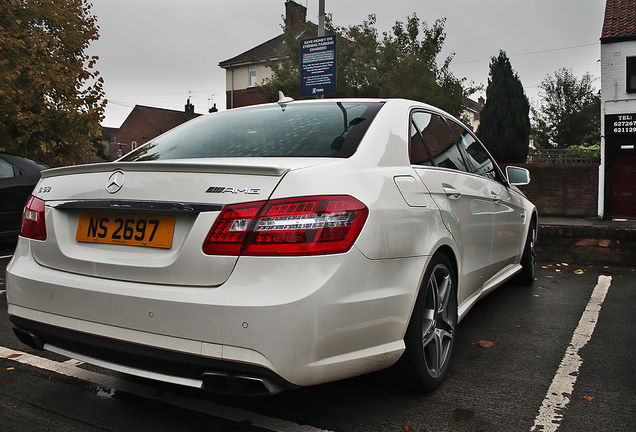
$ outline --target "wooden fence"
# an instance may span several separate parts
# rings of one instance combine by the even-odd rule
[[[561,164],[566,163],[570,164],[575,163],[600,163],[600,151],[592,149],[530,149],[528,154],[527,163],[532,164]]]

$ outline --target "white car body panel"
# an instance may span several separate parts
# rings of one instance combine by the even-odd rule
[[[404,337],[427,266],[434,254],[442,252],[451,258],[458,275],[458,316],[460,321],[477,300],[518,272],[529,223],[536,210],[520,193],[503,184],[478,175],[431,167],[412,167],[409,161],[409,114],[415,106],[443,114],[429,106],[406,100],[388,100],[370,125],[356,152],[348,158],[236,158],[163,160],[146,162],[122,162],[46,170],[33,195],[45,201],[46,241],[21,238],[7,272],[8,312],[15,318],[106,339],[213,360],[263,368],[295,386],[314,385],[381,369],[396,363],[405,348]],[[203,241],[225,205],[294,197],[351,195],[369,209],[368,217],[353,246],[346,253],[312,256],[244,256],[206,255],[202,250]],[[144,213],[143,205],[165,205],[177,221],[170,249],[83,242],[74,240],[81,212]],[[46,342],[44,348],[133,374],[192,386],[202,386],[200,379],[173,376],[97,358]],[[125,185],[113,195],[105,189],[113,171],[124,172]],[[103,202],[113,204],[107,209],[90,207]],[[221,188],[215,193],[205,193],[211,187]],[[173,204],[183,211],[169,210]],[[204,210],[187,210],[190,205]]]

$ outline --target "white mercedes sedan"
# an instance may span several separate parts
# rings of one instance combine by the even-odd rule
[[[441,385],[449,369],[458,323],[478,300],[515,275],[519,284],[533,283],[538,211],[515,186],[529,183],[529,173],[523,168],[509,167],[503,172],[472,132],[449,114],[423,103],[396,99],[329,99],[302,101],[283,99],[278,103],[241,108],[202,116],[156,138],[113,163],[64,167],[44,171],[24,210],[19,241],[6,275],[8,310],[17,337],[28,345],[125,373],[227,394],[261,395],[338,380],[398,365],[407,381],[429,391]]]

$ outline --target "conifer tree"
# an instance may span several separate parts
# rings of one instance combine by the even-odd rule
[[[509,163],[525,163],[527,157],[529,144],[530,126],[529,112],[530,106],[517,73],[513,69],[505,52],[501,50],[498,57],[491,57],[490,72],[486,94],[487,98],[486,103],[482,111],[477,135],[498,162]]]

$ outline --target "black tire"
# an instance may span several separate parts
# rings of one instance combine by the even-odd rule
[[[535,276],[536,252],[537,226],[536,221],[532,221],[529,229],[527,238],[522,257],[520,263],[523,269],[517,274],[516,281],[520,284],[526,286],[533,285]]]
[[[432,259],[427,269],[405,337],[406,350],[404,354],[402,366],[409,383],[414,385],[418,389],[431,390],[438,388],[444,381],[448,372],[454,346],[457,321],[457,291],[456,277],[450,260],[443,254],[437,254]]]

